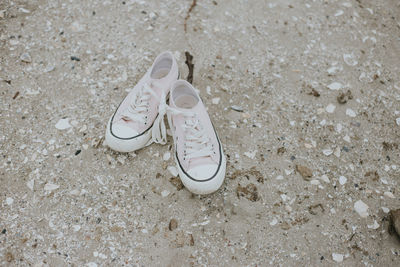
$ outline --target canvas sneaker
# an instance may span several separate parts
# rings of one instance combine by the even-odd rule
[[[178,80],[171,86],[167,115],[174,142],[175,154],[175,160],[178,168],[178,172],[181,179],[186,188],[190,191],[197,194],[208,194],[217,191],[224,181],[226,168],[226,159],[224,155],[221,143],[211,121],[204,105],[196,89],[189,83],[183,80]]]
[[[164,52],[157,57],[151,67],[121,103],[115,112],[111,117],[107,125],[105,140],[107,145],[114,150],[121,152],[131,152],[139,149],[154,142],[164,144],[166,143],[166,131],[163,119],[166,112],[166,97],[172,84],[178,79],[179,71],[177,63],[171,52]]]

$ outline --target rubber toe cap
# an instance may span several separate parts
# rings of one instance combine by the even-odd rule
[[[190,176],[191,177],[197,180],[206,180],[211,178],[216,172],[218,168],[218,165],[216,164],[209,164],[205,165],[202,165],[194,167],[189,170],[188,173]]]
[[[120,138],[130,138],[135,137],[138,133],[138,132],[131,128],[125,125],[119,124],[115,124],[111,126],[112,128],[112,134],[117,137]]]

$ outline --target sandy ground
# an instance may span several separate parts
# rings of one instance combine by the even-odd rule
[[[198,1],[187,20],[187,33],[183,25],[192,1],[31,0],[1,0],[0,5],[0,91],[1,95],[0,144],[0,265],[5,266],[263,266],[317,266],[395,266],[400,264],[400,241],[388,233],[388,210],[400,207],[400,162],[399,158],[400,116],[400,3],[396,0],[230,1],[226,0]],[[143,74],[157,54],[171,49],[179,61],[182,74],[186,78],[185,50],[194,56],[194,85],[199,89],[222,141],[228,158],[227,176],[222,188],[215,194],[199,197],[180,187],[166,167],[174,165],[173,159],[164,160],[172,146],[153,145],[131,154],[114,153],[102,143],[107,120],[127,92]],[[59,122],[71,127],[61,131],[54,126]]]

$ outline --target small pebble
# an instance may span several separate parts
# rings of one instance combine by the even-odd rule
[[[346,110],[346,115],[350,117],[356,117],[356,113],[351,109],[349,108],[347,109]]]
[[[34,180],[33,179],[27,182],[27,186],[32,192],[34,188]]]
[[[343,261],[343,254],[332,253],[332,258],[335,262],[339,262],[339,263]]]
[[[70,59],[73,61],[80,61],[80,58],[79,58],[75,56],[71,56]]]
[[[23,62],[27,63],[31,63],[32,61],[31,57],[29,53],[24,53],[20,56],[20,60]]]
[[[168,190],[164,190],[161,192],[161,196],[163,197],[167,197],[170,193]]]
[[[385,213],[389,213],[390,209],[389,211],[389,208],[385,207],[381,207],[382,211]]]
[[[376,220],[373,221],[375,222],[371,225],[367,225],[368,228],[370,229],[374,229],[374,230],[379,228],[380,225],[376,222]]]
[[[322,151],[324,155],[329,156],[333,153],[333,150],[331,149],[325,149]]]
[[[47,183],[44,187],[44,190],[49,191],[55,190],[59,188],[61,186],[50,183]]]
[[[69,119],[67,118],[65,119],[61,119],[56,123],[55,127],[60,130],[64,130],[69,128],[72,127],[70,123],[69,124]]]
[[[234,105],[230,107],[232,110],[239,112],[243,112],[244,111],[242,107],[235,105]]]
[[[7,197],[6,200],[7,205],[12,205],[14,201],[14,199],[10,197]]]
[[[170,159],[171,155],[171,153],[169,152],[165,152],[163,156],[163,160],[166,161],[168,161]]]
[[[326,108],[326,112],[331,113],[333,113],[335,111],[336,107],[336,106],[330,103]]]
[[[340,176],[339,178],[339,182],[342,186],[343,185],[347,182],[347,178],[344,176]]]
[[[174,166],[168,166],[167,169],[171,174],[172,175],[175,177],[178,176],[178,171],[176,167]]]
[[[350,66],[354,66],[358,64],[358,62],[355,58],[354,54],[352,53],[350,54],[345,54],[344,53],[343,58],[346,64]]]
[[[342,88],[342,84],[337,82],[332,82],[334,83],[329,84],[327,87],[332,90],[338,90]]]
[[[256,155],[257,151],[257,150],[253,151],[244,152],[244,155],[251,159],[254,159]]]
[[[177,220],[175,219],[171,219],[169,223],[169,230],[171,231],[175,230],[178,226]]]
[[[391,198],[395,199],[394,198],[396,197],[392,194],[394,193],[388,192],[384,192],[384,196]]]
[[[213,104],[218,105],[220,101],[220,98],[218,97],[214,98],[213,97],[212,102]]]
[[[325,174],[321,176],[320,179],[325,182],[328,183],[330,183],[330,181],[327,175],[325,175]]]
[[[360,217],[364,218],[368,216],[369,215],[368,212],[369,207],[361,200],[359,200],[355,202],[354,207],[355,211],[359,214]]]

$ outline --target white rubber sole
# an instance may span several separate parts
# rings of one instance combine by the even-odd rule
[[[142,135],[135,138],[129,139],[122,139],[118,138],[111,134],[110,125],[111,117],[108,123],[106,131],[105,138],[106,145],[110,147],[112,149],[119,152],[132,152],[140,149],[151,144],[152,129],[151,128],[146,132]]]

